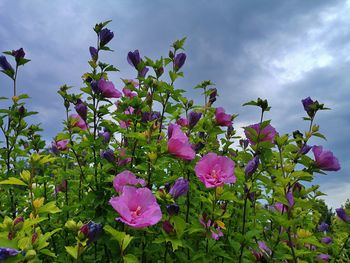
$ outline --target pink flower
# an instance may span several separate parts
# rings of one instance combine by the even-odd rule
[[[228,114],[226,114],[224,108],[220,107],[219,106],[216,110],[215,114],[216,122],[219,126],[228,126],[232,125],[232,116]]]
[[[75,114],[71,114],[70,117],[71,120],[73,120],[73,124],[72,122],[73,127],[77,127],[83,130],[86,130],[87,129],[87,125],[85,121],[79,116],[81,115]]]
[[[122,93],[116,89],[115,89],[114,85],[111,81],[107,81],[103,79],[100,79],[98,83],[98,89],[101,93],[103,97],[110,98],[120,98],[122,95]]]
[[[56,142],[57,149],[61,151],[64,151],[68,149],[67,144],[68,146],[69,140],[67,139],[63,140],[61,140]]]
[[[259,142],[268,141],[269,141],[272,143],[274,143],[274,139],[277,132],[276,131],[274,127],[273,127],[269,124],[265,127],[260,131],[260,126],[260,124],[254,124],[247,127],[254,129],[259,136]],[[250,144],[255,145],[257,140],[257,138],[255,139],[253,139],[253,135],[246,129],[244,130],[245,134]],[[259,130],[260,132],[260,134],[259,135]]]
[[[142,228],[157,224],[162,218],[162,214],[159,206],[155,198],[150,189],[146,188],[137,188],[130,186],[125,186],[121,195],[120,196],[111,198],[110,203],[115,210],[120,214],[120,217],[115,220],[119,220],[133,228]]]
[[[178,120],[177,118],[176,124],[180,125],[182,127],[187,127],[189,123],[187,119],[185,118],[179,118]]]
[[[119,123],[120,127],[125,129],[126,128],[130,127],[131,125],[131,121],[130,120],[126,121],[124,121],[120,120]]]
[[[189,144],[188,138],[181,130],[180,126],[176,124],[170,124],[168,128],[168,134],[169,138],[168,143],[168,152],[184,160],[193,160],[195,157],[195,152],[192,148],[190,142]]]
[[[136,95],[137,97],[137,93],[133,92],[129,89],[125,88],[122,89],[122,90],[125,96],[131,98],[135,97]]]
[[[117,160],[118,166],[123,166],[130,162],[132,160],[131,157],[127,157],[126,154],[126,149],[124,148],[120,148],[118,149],[119,155],[119,156]]]
[[[115,189],[118,193],[122,193],[123,192],[123,188],[127,185],[136,185],[140,184],[141,186],[145,186],[146,184],[144,180],[143,179],[139,179],[131,172],[127,170],[126,170],[116,175],[113,181],[113,185]]]
[[[214,153],[208,153],[199,161],[197,163],[195,167],[195,171],[196,175],[199,179],[199,180],[203,182],[207,188],[211,188],[219,186],[223,186],[225,184],[232,183],[236,183],[236,178],[234,174],[234,162],[227,157],[223,156],[219,156]]]
[[[338,160],[333,154],[331,151],[323,150],[323,147],[321,146],[313,146],[312,150],[314,154],[317,167],[325,171],[336,171],[340,170],[340,165]]]

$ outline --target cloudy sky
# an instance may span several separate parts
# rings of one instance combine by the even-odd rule
[[[95,44],[95,35],[92,29],[96,22],[113,19],[109,27],[115,33],[115,37],[109,46],[116,51],[103,56],[103,60],[115,65],[122,71],[112,76],[113,81],[120,86],[120,78],[131,78],[136,74],[126,62],[126,53],[139,48],[141,55],[153,58],[167,55],[169,47],[174,40],[187,36],[186,46],[187,60],[184,68],[185,78],[178,82],[178,87],[187,90],[190,97],[197,99],[200,95],[191,89],[203,80],[209,79],[216,83],[220,96],[217,103],[224,106],[228,112],[240,114],[234,126],[240,131],[242,126],[257,122],[259,117],[256,108],[240,106],[245,102],[259,97],[268,99],[272,107],[267,116],[280,133],[291,133],[294,129],[306,130],[308,124],[301,119],[305,115],[300,100],[308,96],[325,104],[333,110],[320,113],[315,122],[321,126],[321,132],[327,136],[328,141],[316,140],[312,141],[333,151],[340,161],[342,168],[340,172],[317,177],[316,183],[321,184],[321,190],[328,194],[326,201],[330,206],[337,207],[350,197],[350,152],[348,147],[350,140],[350,30],[350,1],[310,1],[298,0],[204,1],[133,0],[129,1],[88,1],[0,0],[0,51],[23,47],[31,61],[19,74],[19,91],[29,93],[32,97],[29,108],[40,112],[34,121],[41,122],[45,130],[44,137],[49,140],[62,129],[64,107],[56,91],[63,84],[81,87],[81,75],[89,69],[87,62],[89,58],[88,46]],[[0,75],[0,96],[11,96],[11,84],[8,78]]]

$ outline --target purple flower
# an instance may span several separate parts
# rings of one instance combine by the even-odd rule
[[[184,65],[186,58],[186,54],[184,53],[180,53],[176,55],[174,61],[175,69],[178,70]]]
[[[10,64],[7,60],[5,56],[0,56],[0,66],[4,71],[8,71],[12,73],[14,73],[14,70]]]
[[[184,179],[181,176],[180,179],[179,177],[171,188],[169,192],[171,196],[175,199],[186,194],[189,188],[189,184],[188,180]]]
[[[159,119],[161,115],[160,116],[160,112],[154,111],[150,112],[144,112],[142,113],[141,122],[146,122],[153,121]]]
[[[259,163],[259,158],[260,157],[256,156],[254,158],[249,161],[245,169],[245,175],[248,177],[252,176],[255,171],[257,170]]]
[[[90,84],[90,85],[92,89],[95,93],[99,92],[98,85],[98,81],[94,80],[92,80]]]
[[[130,65],[135,67],[137,69],[138,64],[142,61],[141,60],[140,55],[138,50],[133,51],[135,52],[130,51],[127,56],[127,60]]]
[[[258,135],[259,142],[268,141],[269,141],[272,143],[274,143],[274,139],[277,132],[276,131],[274,127],[272,127],[269,123],[267,126],[260,130],[260,124],[258,123],[249,126],[247,127],[254,129],[259,136]],[[250,144],[254,145],[257,143],[253,140],[252,136],[253,137],[251,133],[250,133],[246,128],[244,132]],[[259,133],[260,131],[260,135]]]
[[[310,97],[308,97],[304,99],[303,98],[302,102],[304,109],[310,117],[313,117],[315,113],[315,111],[316,110],[312,109],[312,104],[313,106],[314,102]]]
[[[78,99],[76,105],[75,104],[75,109],[76,111],[83,120],[86,121],[87,115],[87,105],[83,103],[80,99]]]
[[[190,112],[188,117],[189,127],[191,129],[197,124],[200,119],[202,115],[203,114],[199,112],[195,112],[193,111],[191,112]]]
[[[101,158],[105,159],[109,162],[114,163],[116,160],[116,158],[113,151],[109,149],[110,150],[103,151],[101,154]]]
[[[108,29],[106,28],[105,28],[101,30],[99,34],[100,40],[100,46],[104,46],[114,37],[114,33]]]
[[[220,126],[228,126],[232,125],[232,116],[228,114],[226,114],[224,108],[220,107],[217,107],[215,113],[216,123]]]
[[[116,191],[116,192],[121,193],[123,192],[123,188],[127,185],[132,185],[137,186],[135,185],[140,185],[144,187],[146,184],[146,183],[143,179],[139,179],[131,172],[127,170],[126,170],[122,172],[118,174],[117,174],[113,180],[113,186]]]
[[[256,242],[258,243],[258,248],[259,246],[260,251],[268,257],[270,257],[272,253],[272,252],[268,246],[267,246],[265,242],[261,241]]]
[[[170,124],[168,127],[168,151],[169,153],[178,157],[184,160],[189,160],[189,161],[194,159],[196,154],[191,145],[187,136],[184,134],[179,126],[175,124]]]
[[[167,211],[170,216],[177,215],[179,213],[179,209],[180,209],[178,205],[176,204],[170,204],[172,205],[167,205],[166,208]]]
[[[92,243],[95,242],[102,232],[102,224],[96,223],[95,223],[91,221],[91,222],[88,223],[88,230],[89,228],[88,237],[88,243]]]
[[[117,197],[113,197],[110,201],[110,203],[115,210],[119,213],[120,217],[116,219],[134,228],[142,228],[154,225],[158,223],[161,220],[162,216],[161,210],[157,202],[155,197],[152,193],[150,189],[146,188],[137,188],[130,186],[125,186],[121,195]]]
[[[77,127],[83,130],[86,130],[88,127],[86,123],[80,116],[81,115],[75,114],[71,114],[69,118],[71,119],[72,125],[73,127]]]
[[[104,130],[103,132],[99,132],[99,136],[103,138],[103,142],[106,143],[108,143],[110,139],[111,135],[109,131],[105,129]]]
[[[13,50],[12,53],[13,57],[14,56],[17,63],[19,63],[21,59],[25,57],[25,53],[23,49],[24,48],[21,48],[17,50]]]
[[[182,127],[187,127],[189,123],[188,124],[188,120],[185,118],[179,118],[178,120],[177,118],[176,124],[180,125]]]
[[[329,261],[331,259],[330,255],[326,254],[320,254],[316,256],[316,258],[324,261]]]
[[[16,255],[21,252],[15,249],[10,248],[0,247],[0,261],[2,261],[10,257],[16,256]]]
[[[316,164],[319,169],[326,171],[336,171],[340,170],[340,165],[338,160],[333,154],[331,151],[323,150],[323,147],[321,146],[315,146],[317,145],[313,146],[312,150],[314,154]]]
[[[94,47],[90,46],[89,49],[90,54],[92,59],[96,61],[98,57],[98,50]]]
[[[305,143],[299,151],[299,154],[305,155],[306,154],[310,151],[312,147],[306,144]]]
[[[98,89],[100,93],[101,91],[102,96],[108,98],[118,98],[122,97],[122,93],[115,88],[113,83],[111,81],[107,81],[103,79],[100,79],[98,83]]]
[[[144,78],[149,70],[149,68],[145,67],[141,70],[140,69],[138,76]]]
[[[329,225],[327,223],[323,222],[318,226],[318,230],[321,232],[323,232],[328,231],[329,227]]]
[[[286,193],[286,198],[288,202],[289,206],[289,208],[293,207],[295,202],[294,199],[293,193],[294,192],[290,191]]]
[[[322,240],[322,243],[327,244],[327,245],[332,243],[332,241],[333,241],[331,237],[327,236],[327,237],[322,238],[321,242]]]
[[[341,208],[336,209],[337,216],[343,221],[348,223],[350,222],[350,218],[346,212],[344,208],[341,207]]]

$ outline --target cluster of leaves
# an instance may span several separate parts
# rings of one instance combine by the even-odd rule
[[[308,140],[313,137],[324,137],[319,131],[319,126],[314,124],[316,112],[326,109],[323,105],[310,99],[303,102],[310,128],[303,133],[296,131],[291,134],[279,135],[263,115],[271,109],[266,100],[259,99],[244,104],[256,107],[260,110],[259,123],[244,128],[248,140],[236,135],[236,128],[232,122],[238,115],[227,115],[223,109],[215,106],[217,92],[211,81],[204,81],[194,88],[203,90],[204,105],[196,105],[184,95],[184,90],[175,88],[176,79],[184,76],[182,70],[187,56],[182,52],[185,39],[177,41],[171,46],[168,56],[155,60],[140,57],[138,50],[129,53],[127,57],[130,65],[135,68],[136,76],[133,80],[122,80],[123,94],[115,88],[108,78],[119,69],[98,59],[100,52],[112,52],[107,45],[114,35],[107,27],[108,21],[96,25],[97,47],[90,47],[90,71],[82,75],[83,85],[79,94],[71,93],[71,87],[64,85],[59,90],[66,113],[63,131],[54,138],[51,147],[46,147],[37,125],[28,125],[24,118],[37,113],[26,110],[24,101],[29,96],[16,94],[17,74],[19,67],[27,63],[23,49],[4,53],[15,57],[16,65],[14,70],[4,56],[0,57],[2,71],[13,80],[14,96],[10,99],[1,96],[1,100],[9,102],[11,107],[0,109],[0,125],[2,132],[0,154],[0,219],[0,261],[11,262],[257,262],[308,262],[321,261],[348,262],[350,257],[350,225],[346,213],[337,219],[318,198],[323,195],[316,184],[307,188],[304,182],[312,182],[317,174],[331,169],[308,155]],[[114,177],[127,169],[145,182],[144,186],[152,191],[161,210],[162,218],[158,223],[148,227],[134,228],[116,219],[119,215],[108,202],[117,194],[113,186]],[[196,175],[196,164],[210,152],[234,161],[234,182],[207,187]],[[180,125],[187,141],[178,141],[176,147],[191,147],[186,152],[170,150],[171,131],[165,130],[176,122]],[[181,178],[189,184],[179,190],[169,190]],[[326,230],[318,227],[323,221],[332,226]],[[263,130],[267,130],[273,136],[270,140]],[[332,241],[323,242],[326,234]],[[193,159],[187,152],[194,152]]]

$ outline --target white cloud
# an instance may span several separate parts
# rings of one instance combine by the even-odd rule
[[[344,204],[347,199],[350,199],[350,183],[345,183],[344,182],[337,184],[333,183],[325,184],[321,185],[321,191],[322,191],[328,195],[321,198],[325,200],[325,201],[328,206],[333,208],[334,209],[339,207]]]

